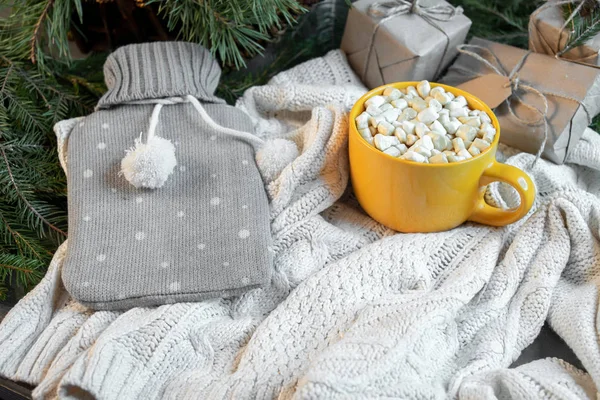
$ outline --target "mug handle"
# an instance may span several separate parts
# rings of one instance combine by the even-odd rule
[[[535,187],[529,176],[523,171],[515,167],[494,161],[493,165],[484,171],[480,181],[480,195],[473,212],[468,220],[492,226],[504,226],[512,223],[520,219],[526,215],[531,208],[535,199]],[[488,205],[484,198],[485,192],[485,188],[490,182],[499,181],[510,184],[520,194],[520,205],[515,209],[506,210]]]

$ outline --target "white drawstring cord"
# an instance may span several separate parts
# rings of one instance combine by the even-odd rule
[[[248,141],[255,147],[261,147],[265,141],[250,133],[222,126],[218,124],[213,120],[199,101],[193,95],[187,95],[183,97],[173,97],[167,98],[127,102],[126,104],[133,104],[137,105],[142,104],[156,104],[150,120],[150,125],[148,133],[148,137],[153,136],[156,127],[158,123],[158,116],[163,105],[174,105],[188,102],[192,104],[204,121],[212,128],[222,133]]]
[[[213,129],[224,134],[244,140],[253,146],[256,150],[262,147],[265,142],[261,139],[250,133],[222,126],[216,123],[210,116],[199,101],[191,95],[182,97],[175,97],[163,99],[146,100],[130,102],[125,104],[155,104],[149,123],[149,126],[145,142],[142,142],[142,134],[135,142],[135,146],[126,151],[126,155],[121,162],[121,174],[133,185],[138,188],[159,188],[165,183],[177,164],[175,153],[175,148],[169,140],[155,135],[160,113],[164,105],[180,104],[190,102],[203,120]]]
[[[156,128],[158,124],[159,116],[161,110],[163,106],[163,105],[159,103],[160,104],[156,104],[153,110],[152,114],[146,139],[146,142],[148,142],[154,137]]]
[[[259,147],[263,145],[264,141],[256,136],[250,133],[233,129],[219,125],[212,119],[198,100],[194,97],[188,94],[185,98],[193,105],[205,122],[209,124],[212,128],[223,133],[246,140],[254,145]]]

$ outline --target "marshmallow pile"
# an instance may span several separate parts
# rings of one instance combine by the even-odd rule
[[[470,109],[464,96],[456,96],[440,87],[431,88],[429,81],[422,81],[415,87],[409,85],[406,89],[386,88],[382,94],[371,97],[365,103],[365,110],[356,119],[356,126],[362,137],[377,149],[393,157],[423,163],[444,163],[459,162],[478,155],[490,146],[494,139],[496,131],[488,114],[483,111]]]

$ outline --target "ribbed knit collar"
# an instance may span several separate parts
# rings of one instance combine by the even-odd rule
[[[155,42],[124,46],[112,53],[107,59],[104,66],[105,80],[108,90],[98,103],[98,108],[106,108],[127,102],[178,96],[191,95],[205,102],[223,103],[223,100],[215,96],[214,92],[219,82],[221,71],[219,65],[205,48],[197,44],[182,42]]]

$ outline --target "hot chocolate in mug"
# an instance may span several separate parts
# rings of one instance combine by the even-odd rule
[[[496,134],[490,146],[475,157],[459,162],[439,164],[420,163],[397,158],[381,152],[366,141],[358,132],[355,120],[364,110],[364,102],[374,95],[381,95],[385,88],[392,87],[400,89],[415,85],[419,82],[400,82],[375,88],[359,99],[349,114],[349,155],[352,186],[359,203],[372,218],[393,229],[402,232],[431,232],[448,230],[469,221],[496,226],[503,226],[514,222],[525,216],[535,200],[535,188],[529,176],[518,168],[497,162],[495,157],[501,131],[497,118],[489,107],[476,97],[459,89],[441,84],[431,83],[431,87],[441,86],[448,92],[465,97],[470,109],[485,111],[491,118]],[[520,197],[520,204],[517,208],[508,210],[489,206],[484,199],[486,185],[494,181],[506,182],[516,189]]]

